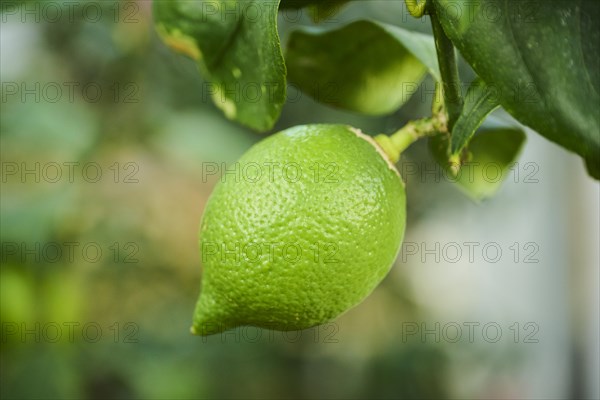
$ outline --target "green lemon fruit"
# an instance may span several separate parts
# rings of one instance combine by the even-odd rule
[[[203,271],[201,292],[195,311],[192,333],[200,335],[214,334],[240,325],[249,325],[278,330],[300,330],[327,322],[362,301],[386,275],[398,254],[405,228],[405,195],[404,184],[398,172],[371,138],[348,126],[340,125],[306,125],[288,129],[273,135],[252,147],[238,162],[221,171],[221,177],[208,202],[201,222],[200,237]]]

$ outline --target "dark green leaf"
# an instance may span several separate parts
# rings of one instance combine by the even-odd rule
[[[495,88],[490,87],[480,79],[476,79],[470,86],[467,92],[462,110],[452,130],[450,151],[453,155],[459,153],[467,144],[477,129],[483,122],[487,116],[499,105],[498,98]]]
[[[197,62],[203,74],[211,83],[199,90],[203,90],[225,114],[229,118],[260,131],[271,129],[279,116],[286,98],[285,65],[281,51],[276,21],[277,19],[278,1],[268,0],[222,0],[198,1],[170,0],[154,2],[154,13],[158,31],[163,39],[170,47],[191,57]]]
[[[525,141],[525,135],[523,131],[517,128],[495,128],[481,131],[474,136],[469,145],[469,158],[459,169],[457,164],[450,162],[448,155],[448,147],[449,143],[447,137],[439,136],[431,138],[428,144],[435,159],[462,191],[478,202],[494,195],[508,175]]]
[[[600,115],[598,108],[600,101],[600,25],[598,21],[600,10],[600,2],[585,0],[551,1],[470,0],[439,0],[434,3],[445,32],[478,74],[489,85],[497,88],[501,105],[518,120],[531,127],[547,138],[580,155],[586,160],[588,170],[593,177],[600,178]]]
[[[357,21],[335,30],[324,30],[306,29],[293,32],[288,43],[286,58],[289,80],[318,101],[338,107],[371,115],[391,113],[399,107],[415,92],[425,73],[428,69],[434,76],[439,77],[434,43],[432,37],[393,26],[363,20]]]

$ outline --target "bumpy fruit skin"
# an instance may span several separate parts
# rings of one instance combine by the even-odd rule
[[[254,146],[234,165],[229,165],[227,174],[223,173],[205,209],[200,230],[200,244],[204,269],[200,296],[195,311],[192,333],[200,335],[214,334],[240,325],[249,325],[278,330],[299,330],[327,322],[362,301],[386,275],[398,254],[405,228],[405,194],[404,185],[398,173],[368,138],[353,128],[342,125],[306,125],[288,129],[267,138]]]

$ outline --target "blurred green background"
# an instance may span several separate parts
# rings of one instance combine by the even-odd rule
[[[599,350],[598,342],[599,186],[586,175],[579,159],[528,131],[528,146],[496,198],[477,205],[465,197],[435,167],[424,143],[418,143],[404,155],[399,166],[407,183],[409,215],[405,245],[391,273],[368,299],[330,324],[300,332],[281,333],[247,327],[206,338],[192,337],[188,332],[202,274],[196,236],[203,207],[219,176],[203,177],[203,163],[232,163],[262,136],[226,120],[213,104],[194,63],[163,46],[153,29],[150,2],[3,2],[1,33],[1,208],[1,396],[6,399],[79,398],[491,398],[598,398]],[[363,117],[322,106],[290,87],[288,103],[274,131],[302,123],[335,122],[351,124],[372,134],[393,132],[411,118],[427,115],[434,81],[426,80],[407,105],[395,114],[381,118]],[[429,23],[411,19],[401,1],[356,1],[323,26],[330,27],[360,18],[372,18],[428,33]],[[282,44],[293,27],[312,24],[308,15],[291,13],[279,15]],[[500,258],[481,251],[501,248]]]

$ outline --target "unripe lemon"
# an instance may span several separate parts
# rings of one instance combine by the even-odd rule
[[[327,322],[362,301],[386,275],[398,254],[405,228],[405,194],[404,185],[397,171],[372,139],[353,128],[342,125],[306,125],[288,129],[267,138],[254,146],[234,165],[228,165],[207,204],[200,227],[200,244],[204,269],[201,290],[194,317],[192,333],[202,335],[214,334],[240,325],[249,325],[278,330],[300,330]]]

